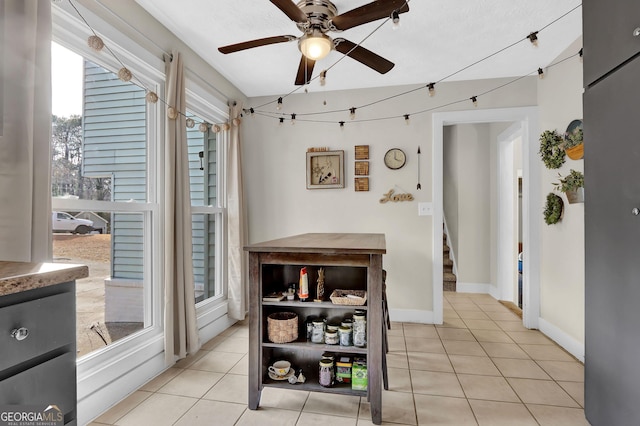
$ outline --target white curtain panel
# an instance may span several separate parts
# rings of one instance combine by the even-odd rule
[[[0,136],[0,260],[34,262],[49,261],[52,257],[50,168],[51,109],[51,1],[25,0],[0,0],[0,91],[1,111]]]
[[[235,121],[239,125],[232,125],[229,132],[229,137],[227,165],[227,208],[228,230],[228,314],[231,319],[241,320],[245,318],[248,306],[248,292],[247,269],[248,262],[247,253],[243,251],[246,244],[247,227],[244,206],[244,200],[242,176],[241,142],[239,121]],[[243,106],[233,101],[230,105],[230,112],[229,117],[233,124],[235,119],[239,120]]]
[[[165,325],[165,358],[168,365],[172,365],[178,360],[196,352],[200,347],[197,330],[195,306],[194,283],[192,264],[192,225],[186,128],[186,118],[182,113],[186,111],[185,94],[184,71],[181,55],[174,51],[171,58],[167,58],[166,75],[166,92],[165,96],[166,106],[165,165],[165,222],[164,237],[165,307],[164,311]]]

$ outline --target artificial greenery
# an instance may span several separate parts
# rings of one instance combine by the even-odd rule
[[[544,219],[546,224],[549,225],[555,224],[559,222],[561,218],[563,210],[563,201],[561,197],[553,193],[548,193],[544,210]]]
[[[551,131],[547,130],[540,135],[540,146],[539,153],[545,166],[549,169],[559,169],[565,162],[565,153],[563,145],[563,138],[555,130]]]
[[[566,149],[577,146],[583,143],[583,132],[582,128],[576,128],[573,132],[567,133],[565,135],[564,148]]]
[[[559,173],[559,181],[553,184],[556,190],[563,192],[574,191],[584,186],[584,176],[582,172],[571,169],[569,174],[563,178]]]

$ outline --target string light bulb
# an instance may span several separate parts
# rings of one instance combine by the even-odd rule
[[[544,72],[542,68],[538,68],[537,72],[540,79],[543,79],[544,77]]]
[[[221,127],[217,124],[216,124],[212,126],[212,131],[213,129],[214,133],[219,133],[221,131]]]
[[[279,119],[279,124],[281,127],[284,122],[284,118],[282,117],[281,117]]]
[[[282,109],[283,99],[282,97],[279,97],[277,101],[277,107],[276,105],[277,110],[281,110]]]
[[[234,118],[232,121],[233,126],[238,127],[239,127],[241,123],[241,119],[239,118]]]
[[[392,29],[393,28],[395,30],[399,28],[400,26],[400,21],[399,12],[396,10],[394,10],[391,14],[390,18],[391,18],[393,25]]]
[[[132,78],[132,74],[130,70],[125,67],[122,67],[118,72],[118,77],[121,81],[125,82],[129,82]]]
[[[254,116],[255,112],[254,108],[252,106],[249,110],[250,113],[252,117]]]
[[[431,97],[435,96],[435,83],[431,82],[433,83],[429,83],[427,86],[429,94],[430,98]]]
[[[222,124],[222,130],[224,131],[228,131],[230,128],[230,124],[227,122],[226,122]]]
[[[580,62],[583,62],[583,48],[581,48],[579,52],[579,56]]]
[[[168,107],[167,111],[167,115],[169,119],[173,120],[177,119],[178,115],[178,114],[177,110],[173,107]]]
[[[198,128],[200,132],[204,133],[208,131],[208,124],[204,122],[202,123],[200,123]]]
[[[530,40],[531,44],[535,47],[538,47],[538,38],[537,36],[538,32],[536,31],[531,33],[526,37]]]
[[[296,114],[294,113],[292,113],[291,116],[291,124],[294,125],[295,125]]]
[[[410,124],[410,115],[408,114],[404,114],[404,116],[405,124],[408,125]]]
[[[146,101],[149,103],[153,104],[157,103],[158,99],[158,95],[154,92],[153,91],[149,91],[145,96]]]
[[[477,96],[473,96],[469,99],[472,101],[474,107],[478,107]]]
[[[189,118],[187,118],[185,123],[187,128],[194,128],[195,124],[195,121],[193,119]]]
[[[344,121],[340,121],[339,123],[341,131],[343,129],[344,129],[345,122]]]
[[[349,115],[351,120],[354,120],[355,118],[356,107],[351,107],[350,110],[350,115]]]
[[[96,35],[92,35],[87,39],[88,46],[97,52],[100,52],[104,47],[104,43],[102,39],[98,36]]]
[[[326,82],[326,76],[327,70],[322,70],[320,74],[320,84],[321,86],[325,86]]]

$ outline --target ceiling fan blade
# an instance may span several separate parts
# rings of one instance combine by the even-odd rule
[[[389,17],[395,9],[400,13],[404,13],[409,11],[409,7],[405,0],[377,0],[334,17],[332,20],[333,25],[339,30],[344,30],[373,21]]]
[[[307,15],[291,0],[269,0],[284,13],[294,22],[303,23],[308,20]]]
[[[340,52],[356,60],[382,74],[386,73],[394,67],[394,63],[393,63],[361,46],[358,46],[354,43],[348,40],[342,38],[334,39],[335,49]]]
[[[297,37],[289,35],[283,36],[278,36],[263,38],[220,47],[218,49],[221,53],[225,54],[232,53],[248,49],[267,45],[272,44],[292,41],[297,39]]]
[[[295,82],[295,85],[302,85],[307,84],[311,80],[314,67],[316,61],[308,58],[302,55],[297,74]]]

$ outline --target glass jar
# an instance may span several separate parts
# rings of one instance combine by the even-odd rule
[[[352,328],[345,326],[341,326],[339,329],[339,341],[341,346],[351,346],[353,345],[352,334]]]
[[[329,387],[333,386],[335,378],[334,363],[332,360],[322,359],[319,363],[319,384],[324,387]]]
[[[339,342],[338,332],[336,331],[329,331],[328,328],[325,332],[324,339],[325,339],[325,343],[329,345],[337,345]]]
[[[341,326],[344,327],[352,328],[353,326],[353,319],[351,318],[346,318],[341,322]]]
[[[320,319],[312,322],[313,327],[311,337],[311,342],[320,344],[324,343],[324,338],[325,324],[324,320]]]
[[[305,320],[306,332],[306,339],[309,343],[311,341],[313,332],[313,323],[315,319],[315,317],[308,317],[306,321]]]
[[[353,342],[354,346],[359,347],[366,347],[366,316],[357,310],[353,317]]]

